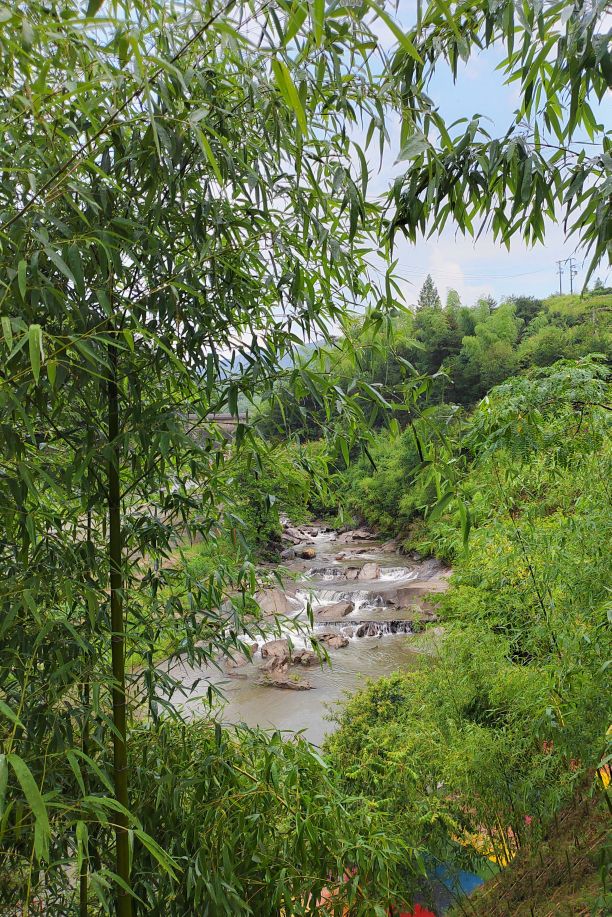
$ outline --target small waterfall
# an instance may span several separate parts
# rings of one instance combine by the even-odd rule
[[[362,621],[352,624],[346,620],[315,625],[314,633],[333,630],[351,639],[359,639],[365,637],[379,637],[398,634],[405,634],[409,635],[414,633],[412,623],[408,621]]]
[[[381,582],[409,581],[417,578],[417,572],[406,567],[381,567],[381,575],[377,581]]]
[[[384,622],[370,621],[366,621],[360,623],[355,629],[354,636],[356,638],[377,636],[377,637],[395,634],[412,634],[413,630],[411,622],[405,621],[390,621]]]

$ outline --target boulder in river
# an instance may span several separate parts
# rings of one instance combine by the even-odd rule
[[[305,542],[314,541],[313,536],[308,532],[296,527],[290,525],[285,527],[282,533],[281,538],[294,544],[297,544]]]
[[[316,548],[308,546],[307,547],[297,548],[295,550],[295,554],[299,557],[303,559],[314,559],[316,556]]]
[[[380,550],[384,552],[398,552],[399,548],[398,540],[394,539],[389,541],[382,544]]]
[[[357,580],[359,576],[360,570],[362,568],[356,567],[347,567],[345,571],[345,578],[348,580]]]
[[[313,650],[303,649],[295,652],[292,658],[292,662],[297,665],[308,666],[320,664],[320,658]]]
[[[277,587],[273,587],[256,593],[255,598],[264,614],[283,615],[288,613],[293,607],[289,599],[283,590]]]
[[[358,574],[357,579],[361,581],[371,581],[380,578],[381,570],[379,564],[373,562],[369,562],[364,564]]]
[[[331,649],[337,649],[342,648],[348,645],[349,641],[348,637],[341,633],[330,632],[317,633],[316,638],[327,647]]]
[[[331,605],[320,608],[316,611],[315,615],[316,621],[330,622],[334,622],[342,620],[347,615],[353,611],[354,606],[352,602],[340,601]]]
[[[362,529],[353,530],[345,532],[338,536],[338,543],[346,544],[354,541],[363,540],[369,540],[373,538],[372,533],[365,529],[361,528]]]
[[[273,658],[279,660],[279,665],[290,661],[291,654],[288,639],[281,638],[267,642],[261,647],[261,655],[263,659]]]
[[[280,556],[281,560],[293,560],[295,557],[295,552],[294,548],[287,548],[281,552]]]
[[[291,690],[309,690],[313,688],[312,684],[295,673],[290,674],[285,670],[270,672],[266,675],[262,683],[273,687]]]
[[[437,578],[425,582],[415,583],[410,583],[397,587],[393,592],[388,594],[388,601],[391,602],[401,608],[409,607],[418,602],[418,600],[429,594],[440,594],[446,591],[449,585],[447,579]]]

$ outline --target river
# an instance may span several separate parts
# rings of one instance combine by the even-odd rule
[[[427,658],[415,634],[422,629],[422,620],[435,621],[435,615],[425,596],[430,592],[439,592],[445,589],[448,572],[435,560],[407,560],[392,543],[384,545],[361,531],[340,535],[320,527],[308,527],[299,531],[305,540],[294,547],[283,565],[283,589],[269,589],[261,594],[262,604],[268,601],[287,616],[280,634],[270,634],[270,639],[290,637],[294,654],[303,649],[305,665],[294,665],[292,656],[286,661],[286,644],[275,643],[276,660],[269,655],[272,650],[264,639],[259,640],[251,662],[231,660],[219,668],[193,666],[180,659],[171,666],[172,675],[181,682],[185,693],[184,709],[196,716],[209,707],[205,692],[210,682],[222,690],[226,701],[217,711],[219,721],[301,732],[316,746],[335,725],[328,719],[330,708],[366,684],[367,680],[401,669],[413,668]],[[329,659],[322,663],[312,657],[310,637],[295,628],[308,626],[307,607],[309,602],[315,617],[313,636],[325,642]],[[314,554],[306,559],[300,553]]]

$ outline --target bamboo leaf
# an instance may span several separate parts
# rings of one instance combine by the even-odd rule
[[[278,88],[288,104],[294,110],[299,126],[305,135],[307,131],[307,124],[305,112],[300,99],[298,92],[292,79],[288,68],[284,62],[277,58],[272,60],[272,68]]]
[[[448,491],[439,500],[428,515],[428,520],[431,522],[435,521],[439,518],[450,503],[454,499],[455,495],[453,491]]]
[[[86,16],[90,18],[94,17],[99,10],[103,4],[104,0],[89,0]]]
[[[378,16],[387,26],[399,43],[402,48],[419,64],[423,63],[422,59],[415,47],[404,31],[386,11],[383,7],[373,0],[366,0],[367,4],[375,11]]]
[[[307,16],[307,6],[305,2],[296,2],[289,18],[283,39],[283,45],[285,46],[290,43],[300,30]]]
[[[150,835],[143,830],[139,829],[134,829],[134,834],[153,857],[162,869],[173,878],[177,878],[178,864]]]
[[[42,351],[42,327],[38,324],[32,324],[29,328],[28,334],[30,362],[33,375],[36,383],[39,382]]]
[[[13,337],[11,319],[7,316],[2,316],[1,321],[2,325],[3,335],[5,342],[9,351],[11,351],[13,346]]]
[[[39,861],[48,859],[50,836],[50,827],[46,805],[34,778],[29,768],[22,758],[12,752],[6,757],[13,770],[20,785],[27,802],[35,818],[35,825],[34,850]]]
[[[214,154],[209,142],[203,130],[198,127],[194,127],[195,133],[198,141],[212,168],[216,178],[221,186],[223,183],[223,177],[217,159]]]
[[[25,729],[25,726],[19,718],[4,701],[0,699],[0,713],[9,719],[13,723],[21,728]]]
[[[27,262],[23,259],[19,261],[17,273],[18,281],[18,286],[20,294],[23,300],[25,300],[27,288]]]
[[[313,30],[316,44],[320,45],[322,41],[324,30],[325,4],[325,0],[313,0],[312,5],[312,12]]]
[[[6,793],[8,781],[8,765],[7,756],[4,754],[0,754],[0,820],[4,814],[6,802]]]

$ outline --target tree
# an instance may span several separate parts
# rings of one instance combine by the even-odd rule
[[[441,309],[441,300],[437,289],[433,282],[431,275],[428,274],[419,294],[418,303],[418,309]]]
[[[518,367],[517,343],[521,322],[517,320],[513,304],[508,303],[499,307],[484,319],[476,324],[473,335],[464,337],[462,343],[462,354],[466,360],[466,373],[475,381],[472,396],[473,401],[483,396],[492,387],[515,373]]]
[[[520,319],[527,325],[538,315],[543,311],[543,301],[533,296],[513,296],[508,299],[514,306],[516,316]]]
[[[512,0],[491,4],[485,0],[462,0],[450,9],[442,0],[430,0],[416,27],[407,36],[417,54],[398,49],[390,78],[400,84],[403,95],[402,158],[411,161],[405,174],[397,180],[390,195],[394,213],[390,225],[391,235],[401,230],[410,239],[452,218],[463,233],[476,234],[485,224],[491,226],[495,237],[507,245],[517,233],[530,243],[544,240],[546,221],[562,219],[590,260],[584,284],[603,258],[612,259],[612,214],[609,204],[609,188],[612,169],[610,128],[599,122],[593,106],[612,86],[612,60],[605,19],[609,5],[605,0],[582,0],[574,4],[529,2],[518,5]],[[478,114],[458,128],[448,127],[435,105],[425,113],[419,103],[435,72],[447,65],[456,79],[460,62],[494,44],[506,52],[499,66],[520,97],[513,119],[501,137],[490,136]],[[581,134],[589,139],[582,144]]]
[[[461,306],[461,300],[459,294],[456,290],[452,288],[448,290],[446,301],[446,310],[458,310]]]
[[[113,889],[118,917],[131,915],[130,841],[143,846],[168,876],[177,866],[144,830],[129,785],[130,734],[135,707],[155,720],[171,705],[177,683],[153,664],[169,618],[182,627],[181,651],[200,665],[224,652],[241,651],[240,631],[256,632],[257,616],[244,618],[244,600],[254,590],[253,567],[246,561],[231,581],[222,564],[205,582],[192,575],[176,554],[176,543],[197,533],[213,541],[223,519],[241,528],[226,484],[234,452],[222,449],[212,414],[225,409],[236,415],[238,400],[267,394],[301,340],[330,337],[330,327],[343,324],[354,300],[373,304],[380,318],[393,302],[393,280],[381,294],[365,262],[366,251],[380,246],[369,230],[380,222],[377,207],[367,200],[368,169],[364,154],[349,140],[350,126],[364,118],[376,133],[385,94],[366,66],[375,36],[351,7],[332,16],[285,1],[269,5],[197,0],[184,4],[91,2],[85,15],[77,2],[33,2],[3,14],[0,205],[4,363],[0,406],[2,443],[0,568],[3,628],[0,636],[1,732],[0,786],[7,788],[2,843],[2,883],[15,902],[40,894],[50,912],[66,912],[75,891],[65,877],[80,875],[79,912],[86,915],[92,894],[109,910],[108,889]],[[340,400],[324,373],[310,366],[298,374],[326,405]],[[254,432],[241,423],[235,449],[260,450]],[[363,416],[348,397],[342,400],[348,423]]]

